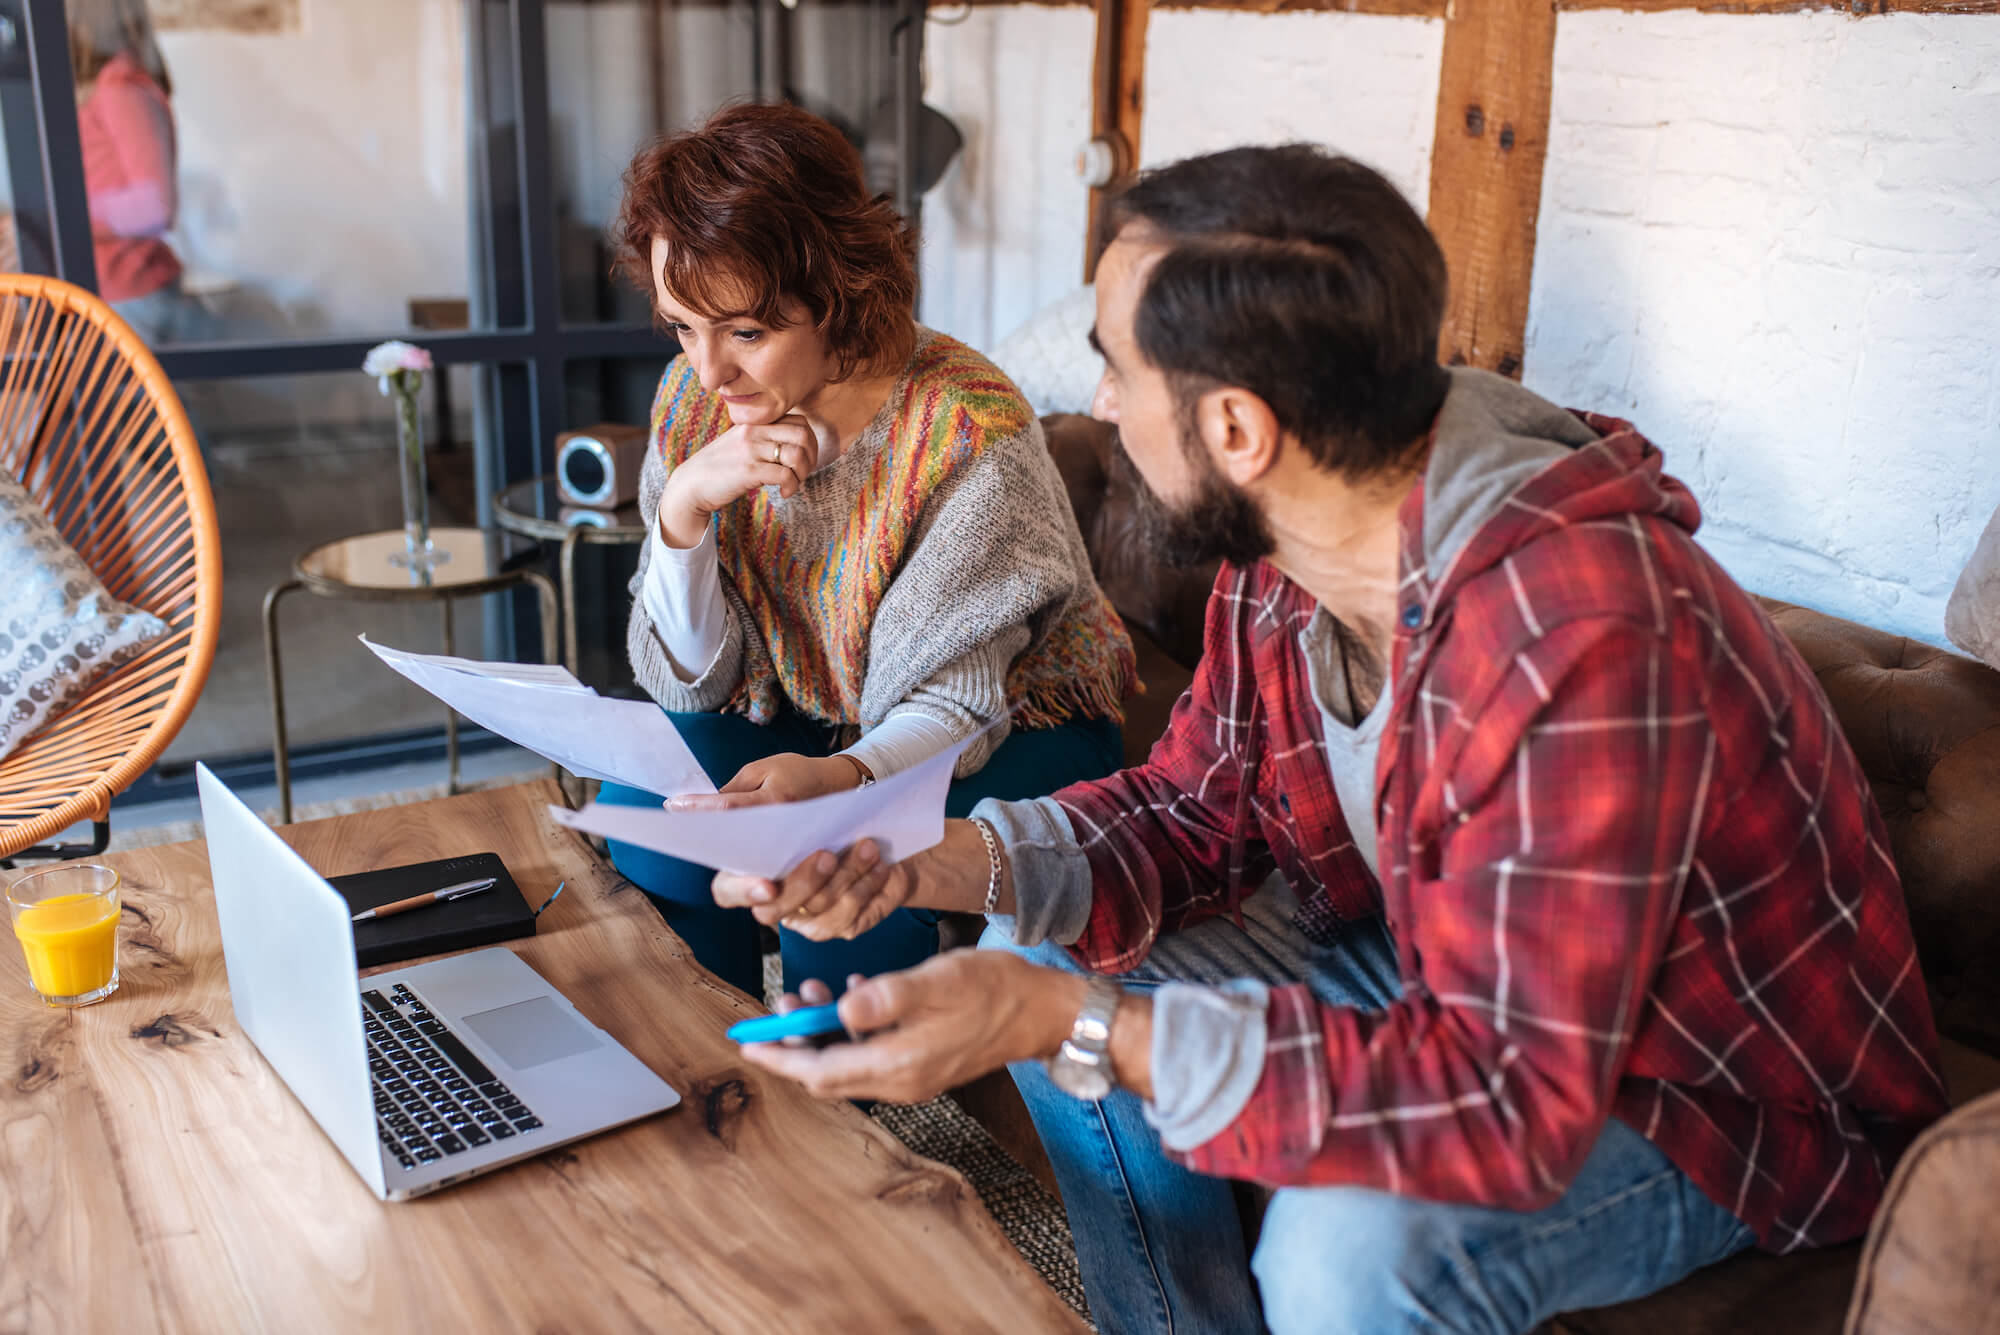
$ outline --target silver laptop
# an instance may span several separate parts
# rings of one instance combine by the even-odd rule
[[[351,1165],[382,1200],[406,1200],[678,1104],[678,1095],[508,949],[485,949],[359,979],[349,908],[340,894],[207,769],[196,769],[232,1004],[241,1027]]]

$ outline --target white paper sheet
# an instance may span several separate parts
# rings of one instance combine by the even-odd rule
[[[876,839],[887,862],[900,861],[939,842],[943,836],[945,799],[955,762],[972,739],[967,739],[909,769],[893,774],[872,785],[798,802],[760,805],[721,811],[672,812],[658,807],[609,806],[594,802],[575,812],[551,805],[551,819],[570,828],[661,852],[713,868],[769,878],[780,877],[822,848],[840,851],[865,838]]]
[[[404,652],[361,638],[363,643],[393,670],[440,699],[459,714],[582,777],[622,783],[666,796],[716,791],[666,714],[655,703],[602,697],[560,667],[484,662]]]

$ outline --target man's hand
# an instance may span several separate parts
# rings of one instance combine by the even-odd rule
[[[840,1004],[841,1020],[861,1040],[817,1050],[771,1043],[745,1045],[745,1060],[798,1082],[819,1097],[921,1102],[1015,1061],[1052,1055],[1068,1036],[1085,995],[1081,976],[1037,966],[1002,951],[955,950],[941,954],[910,970],[853,982]],[[806,984],[804,1000],[828,995],[814,984]],[[790,997],[782,1010],[801,1003]]]
[[[673,811],[723,810],[772,803],[797,801],[858,787],[861,773],[855,764],[839,756],[814,757],[788,752],[749,763],[715,794],[686,794],[668,798],[663,805]]]
[[[700,543],[713,513],[760,486],[776,486],[783,497],[794,495],[817,466],[820,443],[805,417],[793,413],[771,424],[734,426],[690,456],[671,472],[660,501],[659,526],[665,542],[684,551]]]
[[[824,850],[809,857],[779,882],[733,873],[718,873],[711,891],[719,907],[749,907],[755,918],[768,927],[780,924],[812,940],[852,939],[874,927],[912,899],[918,883],[910,862],[882,865],[878,845],[872,840],[862,840],[840,856]]]
[[[780,923],[812,940],[852,938],[874,927],[898,908],[908,905],[945,911],[978,912],[984,907],[990,869],[982,838],[970,821],[948,820],[942,842],[900,863],[882,865],[878,845],[863,839],[840,855],[825,850],[808,857],[779,881],[723,872],[713,882],[713,898],[721,907],[747,907],[767,927]],[[997,912],[1010,913],[1015,909],[1011,875],[1004,862]]]

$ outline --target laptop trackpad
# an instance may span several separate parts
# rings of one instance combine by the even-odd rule
[[[509,1065],[519,1070],[600,1047],[600,1039],[550,998],[544,996],[464,1016],[463,1021]]]

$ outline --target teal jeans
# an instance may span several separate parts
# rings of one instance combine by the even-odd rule
[[[610,841],[610,856],[620,873],[651,895],[664,918],[706,968],[753,996],[762,996],[761,930],[748,909],[721,909],[711,895],[714,870],[633,845]],[[951,783],[945,803],[947,817],[963,817],[983,798],[1015,800],[1046,795],[1074,782],[1107,776],[1122,765],[1122,729],[1109,719],[1076,720],[1050,729],[1012,732],[977,773]],[[850,973],[866,976],[908,968],[933,955],[937,948],[936,914],[904,908],[854,940],[816,942],[781,928],[779,934],[785,989],[794,992],[806,978],[819,978],[839,996]],[[759,725],[736,713],[674,713],[669,716],[712,781],[721,786],[752,761],[790,752],[823,757],[836,751],[833,729],[790,709],[768,725]],[[605,804],[659,806],[664,796],[623,785],[605,784],[596,800]]]

